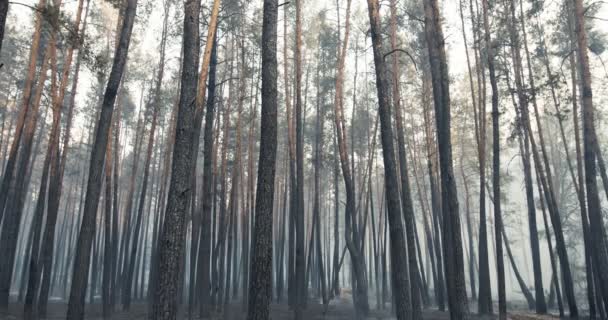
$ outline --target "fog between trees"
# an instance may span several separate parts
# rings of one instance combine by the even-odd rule
[[[490,315],[503,319],[608,317],[608,250],[605,231],[608,182],[605,165],[607,80],[606,62],[606,10],[602,1],[478,0],[342,0],[336,1],[144,0],[0,1],[0,257],[0,318],[133,319],[314,319],[318,318],[475,319]]]

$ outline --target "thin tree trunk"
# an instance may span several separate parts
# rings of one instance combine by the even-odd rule
[[[339,50],[337,68],[335,96],[335,106],[334,117],[340,160],[344,181],[346,194],[345,235],[346,244],[351,257],[351,265],[356,286],[353,289],[353,302],[355,306],[357,317],[366,316],[369,312],[369,306],[367,292],[367,285],[365,277],[365,265],[363,253],[359,245],[360,242],[356,216],[356,204],[354,182],[352,175],[349,156],[347,148],[343,106],[343,89],[346,49],[347,49],[350,29],[350,12],[352,0],[347,0],[345,31]]]
[[[510,245],[508,238],[504,229],[504,225],[501,225],[500,235],[504,240],[505,246],[508,256],[510,262],[521,290],[528,304],[528,308],[531,309],[535,308],[535,300],[522,277],[517,267]]]
[[[31,107],[29,99],[27,99],[28,107],[30,113],[27,120],[24,119],[25,126],[23,134],[23,142],[18,154],[19,161],[16,172],[12,173],[11,162],[14,168],[15,161],[11,161],[13,149],[13,145],[11,145],[11,151],[3,179],[3,188],[5,182],[10,186],[5,193],[0,191],[0,197],[11,198],[10,203],[6,203],[6,208],[4,208],[4,203],[0,203],[0,211],[4,210],[7,214],[4,216],[0,241],[0,252],[3,257],[0,261],[0,309],[7,309],[9,300],[11,283],[14,269],[14,264],[17,246],[18,236],[20,228],[26,194],[25,193],[28,187],[31,170],[28,171],[34,136],[39,115],[40,100],[44,87],[47,75],[48,61],[51,55],[51,49],[52,45],[48,45],[45,51],[40,74]],[[19,119],[16,125],[18,130],[20,126],[24,128]],[[17,177],[27,177],[23,179],[11,179],[13,174]],[[16,141],[18,136],[15,136],[13,143]],[[37,253],[30,253],[31,256]],[[39,132],[42,133],[42,127]]]
[[[494,221],[496,244],[496,260],[498,289],[499,319],[506,320],[507,316],[506,293],[504,258],[501,232],[503,227],[501,207],[500,180],[500,116],[498,102],[499,104],[498,90],[494,62],[495,57],[490,35],[488,13],[488,0],[482,0],[484,27],[484,37],[488,60],[488,65],[492,94],[491,100],[492,104],[493,149],[493,162],[492,166],[493,172],[493,187]]]
[[[303,318],[303,311],[305,307],[305,299],[307,288],[305,280],[305,250],[304,245],[305,237],[304,222],[305,218],[304,197],[304,172],[303,163],[304,159],[303,146],[302,98],[301,88],[302,76],[301,63],[302,57],[302,52],[301,0],[295,0],[296,19],[295,24],[296,43],[294,55],[295,61],[295,119],[296,141],[296,173],[297,171],[296,186],[297,202],[296,211],[296,245],[295,264],[296,294],[295,319],[299,320]]]
[[[34,88],[36,70],[40,44],[42,25],[44,17],[41,11],[37,11],[35,19],[34,32],[30,49],[27,73],[24,80],[24,84],[22,100],[15,126],[15,131],[6,163],[3,173],[2,182],[0,186],[0,221],[3,220],[5,208],[9,194],[8,194],[14,175],[14,171],[21,139],[27,137],[26,133],[22,137],[22,132],[27,123],[36,117],[31,115],[37,114],[37,110],[30,110],[33,86]],[[8,306],[8,290],[11,288],[5,288],[5,281],[3,277],[0,282],[0,307],[4,309]],[[37,7],[42,8],[46,7],[46,0],[39,0]],[[4,23],[2,23],[1,28],[2,36],[4,33]],[[41,69],[41,76],[45,72]],[[8,1],[5,8],[8,10]],[[1,270],[8,270],[6,267]],[[37,108],[36,103],[33,108]],[[5,274],[5,272],[1,272],[0,274]],[[2,40],[0,37],[0,45]]]

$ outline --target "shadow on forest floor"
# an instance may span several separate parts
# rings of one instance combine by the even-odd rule
[[[326,311],[323,305],[314,300],[310,300],[305,311],[305,319],[316,320],[347,320],[356,319],[350,296],[343,296],[333,299]],[[117,311],[112,316],[111,320],[142,320],[147,319],[147,304],[141,303],[134,303],[129,312]],[[224,307],[225,313],[215,312],[210,319],[235,320],[245,319],[245,310],[241,303],[235,302]],[[547,315],[537,315],[523,310],[514,310],[507,318],[513,320],[543,320],[558,319],[558,317]],[[286,304],[271,304],[271,320],[284,320],[293,319],[293,313]],[[57,301],[49,303],[48,320],[54,320],[64,319],[68,303]],[[22,319],[23,304],[12,303],[8,312],[0,312],[0,320],[17,320]],[[423,314],[424,320],[448,320],[450,314],[433,309],[426,309]],[[390,309],[390,305],[387,304],[387,308],[383,310],[372,310],[368,319],[389,320],[394,318]],[[87,304],[85,318],[92,320],[101,320],[101,305],[97,303],[92,305]],[[480,317],[472,314],[469,319],[482,320],[496,319],[496,317]],[[190,318],[183,312],[177,319],[185,319],[199,320],[198,316]]]

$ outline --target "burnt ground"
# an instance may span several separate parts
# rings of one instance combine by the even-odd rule
[[[305,319],[315,320],[319,319],[330,320],[351,320],[355,318],[351,297],[343,296],[333,300],[325,311],[323,305],[311,300],[305,311]],[[118,311],[112,316],[111,320],[140,320],[147,319],[147,305],[143,303],[134,303],[129,312]],[[224,308],[225,312],[215,311],[211,319],[234,320],[245,319],[245,311],[241,303],[233,303]],[[271,320],[293,319],[293,313],[286,304],[272,304],[271,309]],[[550,315],[539,316],[527,311],[513,310],[508,318],[512,320],[542,320],[559,319]],[[67,306],[65,302],[56,301],[49,303],[49,315],[47,319],[52,320],[64,319]],[[9,308],[8,312],[0,312],[0,320],[15,320],[22,319],[23,304],[12,303]],[[423,316],[425,320],[448,320],[450,316],[446,313],[433,309],[425,309]],[[97,303],[92,305],[87,304],[86,319],[101,320],[101,305]],[[394,318],[389,306],[386,310],[372,310],[368,319],[378,319],[389,320]],[[486,320],[495,319],[495,317],[481,317],[471,314],[470,320]],[[197,317],[190,318],[183,311],[177,319],[190,319],[197,320]]]

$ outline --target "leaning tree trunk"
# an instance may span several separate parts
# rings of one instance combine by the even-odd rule
[[[355,288],[353,288],[353,300],[356,310],[357,316],[366,316],[369,312],[364,256],[359,244],[358,228],[356,216],[356,198],[354,184],[351,169],[349,156],[346,141],[346,131],[344,119],[343,104],[343,89],[346,49],[347,49],[350,29],[350,12],[352,0],[348,0],[347,3],[345,29],[344,37],[339,48],[336,81],[334,112],[334,119],[336,130],[340,162],[343,174],[346,196],[345,225],[345,237],[346,245],[350,254]]]
[[[528,101],[523,84],[522,58],[521,60],[519,35],[514,25],[514,4],[511,4],[509,19],[509,32],[511,44],[512,57],[515,74],[516,91],[521,111],[521,119],[523,128],[528,134],[530,140],[533,159],[535,166],[540,178],[538,181],[542,187],[544,196],[547,201],[547,205],[555,232],[556,240],[556,247],[559,259],[564,282],[564,287],[570,311],[571,316],[576,317],[578,314],[568,256],[560,219],[552,184],[550,169],[547,164],[546,153],[542,149],[543,160],[541,160],[538,150],[538,146],[530,125],[530,118],[528,108]],[[541,132],[539,130],[540,147],[544,148]]]
[[[418,286],[409,287],[407,280],[408,275],[402,271],[408,269],[408,263],[405,258],[406,246],[403,226],[401,220],[401,210],[398,193],[389,190],[398,190],[397,170],[394,147],[390,112],[391,106],[389,98],[390,84],[384,59],[381,38],[381,31],[379,11],[379,4],[377,0],[368,0],[368,8],[374,56],[374,62],[376,73],[376,83],[379,105],[379,113],[381,128],[381,136],[385,173],[385,181],[388,216],[390,223],[390,238],[393,292],[393,301],[397,319],[408,319],[412,316],[416,320],[420,315],[420,310],[413,310],[414,314],[410,316],[409,290],[414,289],[411,294],[419,297]],[[409,181],[407,181],[407,170],[405,166],[405,150],[400,150],[401,173],[403,185],[404,198],[407,202],[404,206],[406,218],[406,224],[410,223],[408,238],[413,239],[413,213],[411,199],[409,192]],[[413,271],[418,272],[415,259],[415,252],[412,250],[408,252],[414,264],[409,266]],[[399,143],[403,145],[403,129],[399,128]],[[412,282],[416,282],[417,274],[413,274],[411,269],[410,273]],[[417,309],[421,308],[420,303],[417,299]],[[400,116],[396,120],[401,121]],[[398,129],[401,124],[397,123]]]
[[[76,62],[74,78],[72,80],[71,94],[69,107],[67,113],[66,126],[63,139],[62,151],[59,154],[59,146],[56,147],[57,153],[55,161],[51,163],[49,182],[49,188],[48,209],[45,230],[42,241],[43,245],[42,250],[43,256],[41,257],[42,269],[42,276],[38,301],[38,312],[42,317],[46,317],[52,273],[55,231],[63,185],[63,179],[67,158],[68,147],[73,123],[75,94],[78,82],[78,75],[80,67],[81,53]],[[67,91],[68,77],[71,67],[74,50],[80,50],[82,44],[82,40],[72,46],[68,51],[63,70],[61,85],[54,104],[56,109],[61,109]],[[83,24],[79,37],[83,39],[86,33],[86,18],[88,15],[90,2],[88,0],[85,11],[84,16],[82,16],[82,5],[83,1],[79,1],[75,23],[76,27],[75,32],[79,31],[81,19]]]
[[[587,289],[590,311],[590,316],[594,315],[595,308],[591,308],[595,305],[594,301],[596,296],[594,288],[594,279],[598,278],[594,274],[592,264],[593,257],[588,214],[587,210],[585,186],[581,145],[581,131],[579,125],[579,117],[577,93],[577,77],[578,69],[576,64],[575,55],[571,54],[569,59],[570,67],[570,73],[572,85],[571,93],[572,99],[572,115],[576,160],[576,168],[577,172],[576,179],[578,183],[578,192],[581,214],[581,219],[583,227],[585,246]],[[568,14],[568,28],[571,48],[576,48],[576,38],[573,24],[574,20],[573,13]],[[564,144],[566,147],[566,140]]]
[[[29,116],[38,112],[32,112],[30,108],[33,88],[35,83],[35,76],[39,53],[42,25],[45,18],[41,11],[37,11],[29,58],[27,73],[25,78],[20,109],[15,126],[15,131],[6,162],[0,187],[0,221],[4,220],[3,219],[6,203],[9,197],[8,192],[12,182],[19,148],[22,137],[22,133],[27,121],[31,121],[36,117]],[[3,278],[0,282],[0,307],[5,308],[8,306],[8,291],[5,291]],[[43,9],[46,5],[46,0],[39,0],[37,7]],[[4,24],[2,24],[2,32],[4,32]],[[8,10],[8,1],[5,6]],[[1,270],[7,270],[5,267]]]
[[[40,99],[42,94],[47,75],[48,63],[51,52],[49,44],[45,51],[42,65],[37,87],[33,99],[29,115],[23,132],[22,145],[18,153],[19,154],[14,156],[20,160],[14,173],[9,171],[9,167],[11,162],[10,153],[3,182],[8,182],[9,187],[6,189],[6,193],[0,192],[0,197],[10,198],[11,200],[4,209],[7,213],[2,221],[2,229],[0,239],[0,252],[3,258],[0,261],[0,309],[7,309],[9,301],[11,282],[13,275],[15,258],[17,249],[18,233],[20,229],[25,197],[25,192],[29,184],[29,178],[31,175],[31,169],[28,169],[32,150],[35,131],[39,116]],[[26,177],[21,179],[9,179],[13,174],[16,177]],[[42,126],[39,131],[41,135],[44,126]],[[0,206],[0,213],[2,210],[2,206]],[[36,153],[38,148],[34,148]],[[19,139],[15,138],[13,142]]]
[[[475,278],[475,269],[474,265],[475,261],[475,256],[472,230],[473,230],[470,217],[469,192],[468,183],[464,173],[464,166],[463,161],[464,153],[463,151],[460,161],[461,172],[465,189],[466,209],[466,220],[469,243],[469,277],[472,299],[477,301],[477,292]],[[460,15],[463,39],[463,43],[465,48],[465,53],[467,65],[468,76],[474,115],[475,133],[476,140],[478,144],[478,157],[481,149],[479,143],[480,138],[479,136],[480,122],[477,115],[478,109],[473,78],[473,74],[470,61],[465,24],[463,8],[463,1],[459,0],[459,11]],[[476,41],[476,33],[473,31],[473,37]],[[475,58],[477,58],[475,48],[474,50]],[[487,240],[486,242],[486,252],[487,250]],[[486,295],[484,299],[488,300]],[[474,19],[473,15],[470,19]]]
[[[172,162],[170,183],[165,215],[158,251],[158,259],[156,268],[157,278],[153,288],[154,292],[151,315],[151,319],[177,319],[178,298],[181,294],[179,290],[181,278],[180,273],[183,262],[185,231],[185,220],[192,191],[191,186],[194,120],[196,112],[196,106],[193,102],[196,98],[196,91],[198,82],[199,36],[199,24],[200,0],[188,0],[184,6],[183,52],[180,97],[176,128],[174,149]]]
[[[608,274],[604,271],[608,269],[608,256],[606,250],[606,245],[604,224],[597,185],[596,170],[596,161],[601,155],[598,141],[595,129],[590,67],[589,69],[588,44],[584,20],[584,9],[582,0],[574,0],[575,31],[578,45],[577,52],[581,76],[580,91],[582,107],[582,115],[585,177],[585,184],[587,188],[587,198],[590,227],[590,235],[593,252],[593,266],[599,279],[600,291],[603,298],[606,309],[608,309]]]
[[[533,309],[536,304],[535,300],[523,279],[520,272],[516,265],[515,261],[510,245],[509,240],[504,229],[504,225],[502,225],[500,230],[501,236],[504,240],[505,246],[507,253],[508,257],[521,290],[528,304],[528,309]]]
[[[91,156],[81,230],[78,237],[70,295],[67,314],[67,320],[83,319],[84,313],[85,296],[87,284],[87,277],[89,269],[91,247],[96,228],[96,216],[102,181],[101,177],[111,122],[115,99],[121,80],[126,62],[128,50],[136,12],[137,0],[128,0],[121,31],[119,43],[116,50],[113,64],[104,96]]]
[[[451,141],[449,77],[443,32],[440,22],[441,18],[437,0],[424,0],[425,20],[425,33],[431,68],[437,132],[437,140],[440,164],[442,199],[443,223],[443,248],[445,259],[444,266],[448,291],[448,299],[451,318],[457,320],[465,318],[468,313],[462,244],[457,192],[452,164],[452,154]]]
[[[152,154],[154,143],[156,130],[161,104],[161,90],[164,73],[165,61],[165,50],[167,38],[167,23],[168,13],[165,9],[160,47],[160,57],[155,81],[156,81],[152,103],[152,113],[151,126],[148,139],[146,156],[143,168],[144,172],[138,207],[134,232],[134,236],[131,247],[127,272],[126,279],[123,279],[122,298],[123,309],[129,311],[131,302],[131,290],[133,286],[133,279],[135,260],[138,250],[138,239],[141,227],[143,216],[144,204],[147,193]]]

